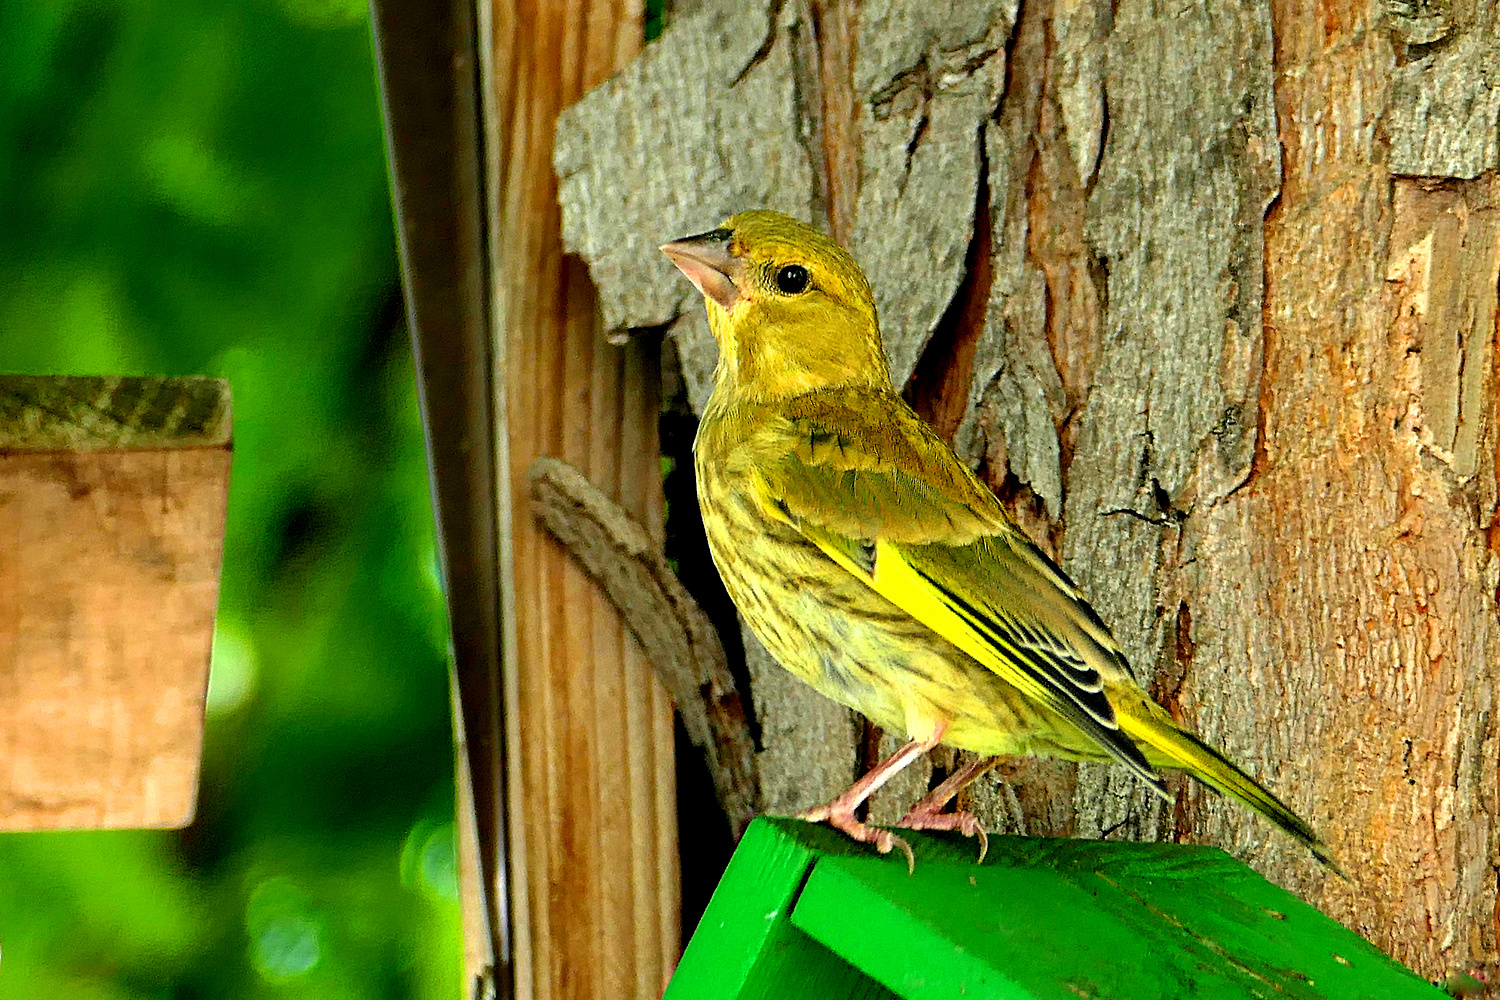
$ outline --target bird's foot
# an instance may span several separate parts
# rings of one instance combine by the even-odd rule
[[[844,833],[855,841],[872,845],[881,854],[889,853],[898,847],[905,856],[908,864],[909,874],[914,873],[914,855],[908,843],[888,830],[863,823],[856,818],[852,808],[843,808],[837,799],[832,802],[795,814],[794,818],[813,823],[823,823]]]
[[[939,812],[937,808],[925,807],[923,803],[919,803],[896,824],[900,828],[916,830],[955,831],[971,838],[977,838],[980,846],[977,863],[982,863],[989,847],[987,833],[976,817],[968,811]]]

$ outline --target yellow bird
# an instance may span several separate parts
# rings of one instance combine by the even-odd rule
[[[1247,773],[1173,722],[1136,681],[1116,641],[1069,577],[1016,526],[988,488],[900,398],[890,380],[870,287],[852,256],[817,230],[777,212],[753,211],[733,216],[719,228],[660,248],[702,293],[719,352],[714,386],[694,444],[699,500],[712,556],[737,607],[762,643],[791,673],[887,730],[907,732],[909,741],[833,801],[801,814],[885,851],[910,849],[897,835],[859,821],[855,809],[917,756],[942,743],[984,755],[916,804],[899,825],[904,828],[957,830],[986,842],[983,829],[969,812],[942,812],[950,798],[1004,755],[1030,753],[1074,759],[1116,760],[1169,800],[1156,767],[1182,768],[1212,788],[1242,801],[1332,864],[1326,846],[1311,827]]]

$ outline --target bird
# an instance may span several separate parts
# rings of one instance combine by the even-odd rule
[[[855,258],[822,231],[781,213],[757,209],[733,215],[713,230],[665,243],[660,249],[701,294],[719,353],[711,391],[693,444],[698,500],[712,559],[744,621],[780,665],[821,693],[908,739],[840,795],[798,816],[828,825],[885,854],[899,847],[913,866],[911,847],[901,836],[858,819],[860,806],[900,770],[939,744],[979,754],[911,807],[896,828],[955,831],[978,839],[983,860],[987,831],[967,810],[944,811],[949,800],[1003,757],[1022,754],[1118,762],[1170,803],[1159,768],[1181,769],[1215,791],[1245,803],[1337,871],[1326,844],[1308,823],[1240,767],[1181,726],[1142,688],[1115,638],[1072,579],[1021,530],[988,487],[905,402],[891,381],[871,289]]]

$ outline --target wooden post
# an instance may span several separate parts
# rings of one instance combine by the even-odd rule
[[[185,826],[194,815],[230,468],[229,390],[218,379],[41,377],[0,375],[0,830]]]
[[[628,62],[642,43],[643,11],[639,3],[571,0],[495,0],[481,5],[480,26],[490,207],[488,229],[497,380],[504,667],[516,996],[524,998],[657,997],[680,949],[672,710],[649,665],[606,597],[534,519],[527,502],[526,466],[537,456],[552,455],[572,463],[647,525],[662,524],[656,434],[659,407],[656,343],[609,344],[584,262],[563,254],[552,161],[553,127],[559,112]]]
[[[512,958],[506,876],[499,587],[493,389],[487,285],[475,7],[469,0],[374,0],[371,7],[408,320],[412,338],[431,474],[437,533],[451,638],[458,866],[464,930],[466,997],[512,996]]]

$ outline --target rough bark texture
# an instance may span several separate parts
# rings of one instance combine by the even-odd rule
[[[794,205],[826,212],[872,278],[896,382],[1085,589],[1156,696],[1182,721],[1260,775],[1325,833],[1353,881],[1330,879],[1267,824],[1183,780],[1177,806],[1164,809],[1117,768],[1015,760],[975,788],[975,808],[998,830],[1211,841],[1226,847],[1434,979],[1462,970],[1495,976],[1499,642],[1495,348],[1499,232],[1500,18],[1494,4],[1287,0],[1161,5],[1139,0],[996,0],[958,5],[871,0],[854,11],[789,2],[752,15],[712,1],[668,32],[647,59],[672,64],[705,51],[729,16],[772,26],[757,72],[783,52],[791,95],[753,105],[712,86],[716,117],[771,143],[821,137],[810,181],[791,192]],[[727,190],[665,165],[747,141],[715,131],[666,137],[630,131],[641,115],[702,120],[701,102],[633,70],[564,118],[559,160],[569,239],[590,261],[667,214],[643,192],[665,191],[682,233],[710,228],[732,210],[787,202],[751,197],[777,164]],[[825,718],[803,725],[774,671],[753,670],[753,703],[764,726],[763,778],[771,804],[808,805],[816,798],[806,753],[824,746],[826,775],[847,776],[852,758]],[[698,315],[685,289],[657,295],[673,273],[640,253],[629,274],[600,257],[595,272],[608,295],[657,304],[611,317],[628,328]],[[683,352],[684,376],[700,403],[711,378],[712,348]],[[922,776],[873,803],[872,815],[889,819]]]
[[[691,401],[700,410],[709,393],[715,348],[701,309],[691,308],[690,289],[661,266],[657,247],[668,240],[712,228],[720,219],[746,206],[765,206],[808,220],[823,213],[814,178],[814,139],[798,71],[808,69],[806,56],[793,57],[811,29],[795,5],[708,5],[670,31],[670,42],[652,47],[628,69],[561,115],[553,160],[563,196],[563,237],[567,248],[588,260],[606,327],[615,330],[673,325]]]
[[[1406,51],[1391,75],[1387,128],[1390,144],[1390,171],[1397,174],[1473,179],[1500,166],[1500,77],[1496,73],[1496,54],[1500,49],[1500,7],[1489,0],[1391,0],[1386,6],[1386,25],[1393,43]]]

